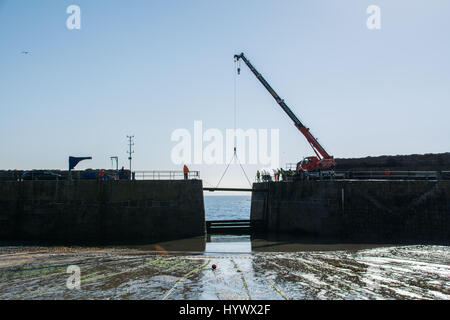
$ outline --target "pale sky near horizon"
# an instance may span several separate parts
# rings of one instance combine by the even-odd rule
[[[202,121],[204,129],[216,128],[222,131],[233,128],[234,72],[233,55],[243,51],[291,108],[305,123],[330,153],[336,157],[346,157],[449,152],[450,132],[450,18],[450,2],[446,0],[423,1],[351,0],[254,0],[238,1],[194,0],[190,1],[58,0],[27,1],[23,0],[0,0],[0,132],[1,136],[0,169],[20,169],[43,168],[66,169],[68,156],[92,156],[93,160],[80,163],[79,168],[111,168],[110,156],[119,156],[119,165],[128,167],[126,134],[135,134],[133,168],[140,170],[181,170],[171,159],[171,150],[177,144],[170,139],[174,130],[184,128],[193,132],[194,120]],[[243,129],[280,129],[280,164],[293,163],[313,153],[305,139],[248,69],[244,65],[237,84],[238,102],[237,126]],[[200,170],[206,185],[216,185],[226,165],[191,165],[191,170]],[[68,30],[66,8],[73,3],[81,8],[81,30]],[[369,30],[366,25],[368,5],[378,5],[381,9],[381,30]],[[245,187],[246,181],[235,164],[223,182],[223,186]],[[243,166],[252,180],[259,165]]]

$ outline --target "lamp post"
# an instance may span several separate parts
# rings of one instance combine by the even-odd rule
[[[116,164],[116,171],[118,171],[118,156],[113,156],[111,157],[110,157],[112,164],[113,169],[114,167],[114,160]]]

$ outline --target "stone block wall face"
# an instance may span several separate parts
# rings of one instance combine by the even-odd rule
[[[450,241],[450,181],[300,181],[291,183],[269,183],[255,184],[254,188],[269,189],[268,193],[254,192],[252,198],[252,208],[251,215],[252,219],[267,219],[268,230],[278,232],[288,232],[367,241],[403,240],[408,241],[422,240],[439,241]]]
[[[125,241],[129,240],[144,241],[172,239],[201,235],[205,233],[205,216],[202,186],[202,182],[198,180],[188,181],[57,181],[0,182],[0,239],[5,240],[109,241]]]

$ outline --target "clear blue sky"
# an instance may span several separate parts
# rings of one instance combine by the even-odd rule
[[[110,168],[110,156],[120,156],[120,165],[127,167],[127,134],[135,134],[134,169],[179,169],[171,163],[170,153],[175,143],[170,140],[172,131],[179,128],[193,129],[194,120],[202,120],[205,128],[233,129],[234,66],[233,55],[243,51],[301,119],[308,125],[330,153],[337,157],[353,157],[389,154],[433,153],[450,151],[450,41],[450,2],[446,0],[419,1],[281,0],[212,1],[206,0],[137,1],[111,0],[40,0],[0,0],[0,169],[67,168],[67,156],[92,156],[94,160],[79,164],[79,168]],[[244,67],[238,82],[238,128],[280,129],[280,163],[294,162],[313,153],[305,140],[252,74]],[[66,29],[66,8],[73,3],[82,9],[82,30]],[[366,9],[371,3],[381,7],[382,30],[368,30]],[[208,184],[215,184],[226,166],[191,166],[200,171]],[[246,185],[238,167],[234,166],[224,185]],[[247,166],[248,174],[253,177],[257,166]]]

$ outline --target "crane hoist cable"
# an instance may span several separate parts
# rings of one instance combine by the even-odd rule
[[[236,134],[237,130],[237,77],[240,73],[240,62],[239,60],[235,60],[235,70],[238,72],[235,72],[234,79],[234,137],[233,135],[234,143],[234,152],[233,156],[231,160],[228,164],[217,185],[216,188],[218,188],[229,168],[232,162],[236,159],[242,170],[251,188],[253,186],[252,185],[238,157],[237,152],[237,138]]]
[[[248,182],[251,188],[252,186],[252,185],[243,167],[238,158],[236,148],[234,148],[234,154],[231,160],[227,166],[223,174],[216,187],[216,189],[218,188],[227,171],[229,167],[235,158],[237,160]]]
[[[236,133],[237,127],[237,81],[238,75],[240,75],[241,68],[241,64],[240,60],[235,59],[235,68],[236,72],[234,74],[234,129]],[[235,138],[235,148],[236,146],[236,136]]]

